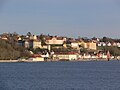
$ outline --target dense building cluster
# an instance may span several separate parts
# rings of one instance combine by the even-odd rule
[[[24,48],[24,50],[29,52],[30,54],[27,58],[31,59],[32,60],[37,59],[35,58],[40,58],[42,60],[50,59],[51,60],[71,60],[86,59],[90,58],[94,59],[101,58],[106,58],[107,56],[107,51],[110,51],[111,55],[111,58],[114,58],[119,56],[120,54],[120,40],[118,39],[113,39],[105,37],[101,38],[97,38],[95,37],[88,39],[90,38],[80,38],[80,37],[76,39],[77,38],[71,38],[63,36],[59,36],[43,35],[44,34],[38,35],[33,35],[29,32],[25,35],[20,35],[16,33],[4,33],[0,35],[0,39],[6,41],[8,41],[10,45],[17,46]]]

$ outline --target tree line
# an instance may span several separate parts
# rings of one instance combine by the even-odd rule
[[[17,59],[21,57],[29,57],[30,55],[30,53],[23,47],[21,47],[15,44],[16,43],[12,43],[9,41],[7,41],[0,39],[0,60],[10,60]],[[14,44],[14,45],[13,46],[13,44]]]

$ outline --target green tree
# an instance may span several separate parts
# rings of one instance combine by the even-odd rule
[[[0,40],[0,60],[11,59],[16,59],[20,57],[29,57],[30,55],[29,51],[28,51],[24,48],[16,45],[12,45],[11,43],[8,42],[10,41]]]
[[[120,56],[120,48],[113,46],[108,46],[110,47],[106,46],[107,47],[103,46],[102,47],[98,47],[98,50],[103,50],[105,52],[110,51],[111,54],[115,56]]]
[[[44,35],[41,34],[40,37],[42,47],[44,44],[45,46],[45,39]]]

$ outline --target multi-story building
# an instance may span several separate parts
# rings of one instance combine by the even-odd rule
[[[24,46],[26,48],[35,48],[33,49],[37,48],[41,48],[41,42],[37,37],[36,35],[32,35],[34,36],[30,36],[30,38],[26,38],[22,40],[20,40],[22,39],[18,40],[18,44],[21,46]]]
[[[39,40],[31,40],[30,39],[29,44],[30,47],[35,49],[36,48],[41,48],[41,41]]]
[[[45,42],[48,47],[49,52],[51,49],[51,47],[58,48],[66,46],[64,44],[65,41],[66,43],[66,38],[62,37],[52,36],[54,37],[48,37],[46,38],[46,42]]]

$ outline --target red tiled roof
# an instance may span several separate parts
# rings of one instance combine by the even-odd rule
[[[57,52],[54,54],[58,54],[63,55],[61,54],[65,55],[74,54],[79,54],[76,52]]]
[[[42,56],[38,54],[33,54],[31,57],[35,58],[40,57]]]
[[[51,40],[52,38],[56,38],[56,40],[63,40],[65,38],[62,37],[52,36],[48,36],[44,38],[46,38],[46,40]]]
[[[72,43],[78,43],[78,41],[69,41]]]
[[[63,37],[58,37],[55,39],[59,40],[63,40]]]

